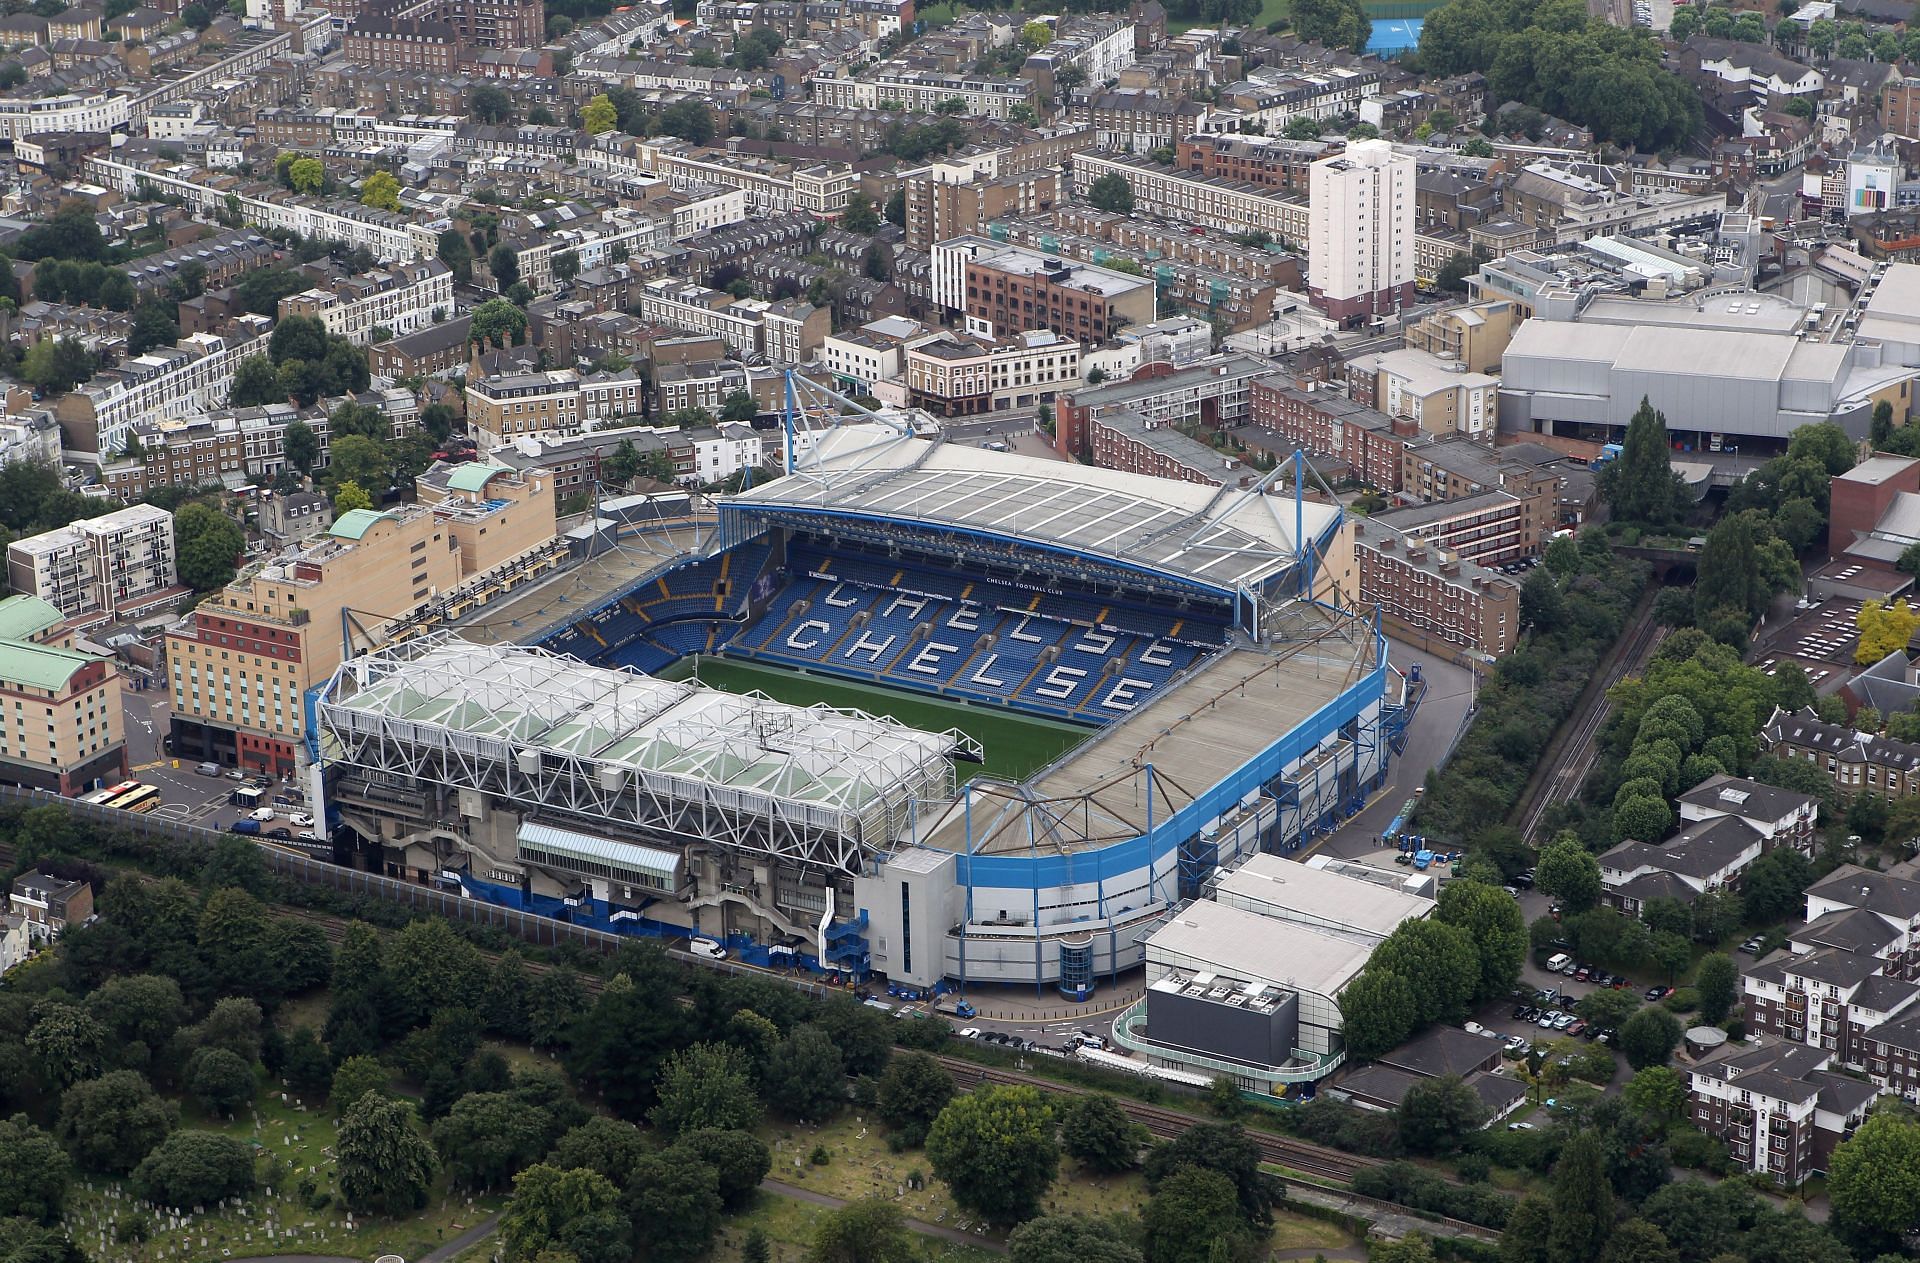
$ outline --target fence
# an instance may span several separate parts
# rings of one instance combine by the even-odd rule
[[[250,839],[271,873],[300,883],[381,900],[419,913],[438,915],[479,926],[495,928],[532,945],[551,947],[573,944],[608,955],[633,938],[497,905],[459,893],[441,890],[300,855],[275,844]],[[59,805],[74,819],[101,823],[138,836],[161,837],[211,847],[224,837],[239,836],[201,825],[88,804],[45,791],[0,785],[0,799],[32,806]],[[675,959],[723,973],[781,977],[781,974],[665,948]],[[788,977],[787,981],[809,995],[821,998],[835,990],[818,981]]]

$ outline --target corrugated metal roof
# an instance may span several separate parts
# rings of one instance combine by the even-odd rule
[[[669,883],[677,881],[681,856],[674,852],[632,843],[623,842],[531,821],[520,823],[516,838],[520,845],[531,845],[552,852],[584,859],[600,860],[628,870],[656,876]]]

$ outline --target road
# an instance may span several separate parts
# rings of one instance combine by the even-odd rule
[[[157,816],[192,823],[220,826],[237,818],[237,811],[227,800],[236,783],[224,775],[216,778],[196,774],[197,760],[175,757],[167,753],[162,744],[170,725],[170,701],[167,693],[157,684],[145,691],[124,691],[124,721],[131,778],[159,786],[162,792],[162,805],[154,812]],[[275,788],[274,794],[300,796],[298,786],[284,785]]]

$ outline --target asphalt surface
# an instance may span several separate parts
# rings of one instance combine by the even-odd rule
[[[230,794],[239,784],[224,773],[217,778],[197,774],[198,759],[173,757],[161,745],[170,725],[170,701],[167,693],[157,684],[148,690],[124,692],[124,718],[130,775],[134,779],[160,787],[163,802],[154,815],[185,822],[224,826],[240,818],[242,812],[227,801]],[[281,784],[268,795],[299,795],[298,786]],[[294,828],[284,817],[275,824]],[[287,815],[301,807],[285,807]]]

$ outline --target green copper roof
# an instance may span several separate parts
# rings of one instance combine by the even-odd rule
[[[91,656],[74,651],[18,641],[0,641],[0,680],[12,684],[55,691],[63,690],[74,674],[96,659]]]
[[[501,465],[475,462],[463,465],[454,470],[449,478],[448,485],[450,490],[476,493],[481,492],[492,478],[501,474],[510,474],[514,472],[511,468]]]
[[[58,608],[41,598],[27,595],[14,595],[0,600],[0,639],[30,640],[63,621],[63,615]]]
[[[375,523],[382,520],[395,521],[392,515],[369,509],[355,509],[343,514],[329,527],[329,534],[337,538],[360,540]]]

